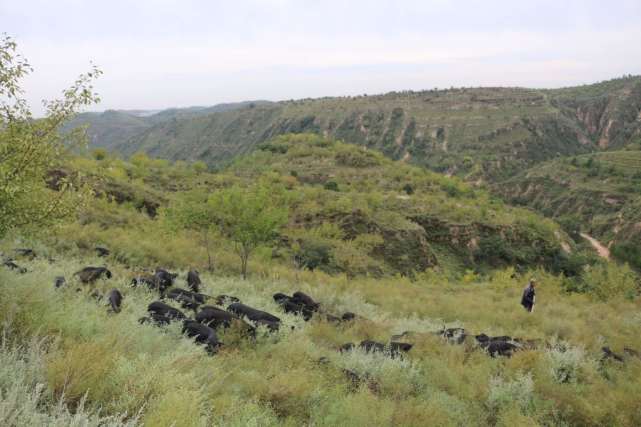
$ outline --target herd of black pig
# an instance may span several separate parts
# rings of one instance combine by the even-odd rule
[[[186,275],[187,290],[173,286],[178,275],[158,267],[153,274],[147,273],[139,275],[131,280],[131,287],[145,286],[159,293],[160,299],[147,306],[148,315],[139,319],[139,323],[164,326],[174,322],[182,322],[182,333],[203,345],[209,354],[215,354],[222,345],[216,333],[216,329],[237,327],[246,338],[255,337],[257,327],[263,326],[272,333],[280,329],[281,319],[267,312],[245,305],[237,297],[226,295],[211,296],[199,292],[202,284],[198,271],[191,269]],[[483,333],[469,336],[463,328],[445,328],[435,333],[453,344],[462,344],[469,337],[491,356],[511,356],[514,351],[534,349],[543,344],[538,340],[527,340],[505,336],[491,337]],[[282,293],[273,294],[273,299],[285,313],[301,316],[307,322],[315,316],[331,323],[351,322],[361,318],[352,312],[343,313],[340,317],[326,312],[313,298],[299,291],[290,296]],[[408,331],[392,337],[389,344],[366,340],[359,344],[347,343],[338,348],[342,353],[358,347],[368,353],[378,352],[397,357],[409,351],[413,345],[402,341],[414,334]],[[82,284],[91,284],[100,279],[111,279],[113,274],[105,267],[86,267],[74,274]],[[104,297],[95,291],[91,294],[98,299],[105,299],[112,313],[119,313],[124,300],[122,293],[117,289],[112,289]],[[5,259],[2,263],[5,267],[23,274],[27,272],[26,268],[20,266],[12,259]],[[610,347],[602,347],[604,359],[622,361],[623,357],[611,351]],[[32,249],[17,249],[16,254],[32,261],[37,256]],[[193,312],[193,318],[189,317],[182,311],[166,303],[167,299],[175,301],[184,309]],[[55,288],[61,288],[67,284],[65,277],[59,276],[54,279]],[[99,247],[95,249],[99,256],[109,256],[108,249]],[[639,356],[632,349],[624,348],[626,355]],[[216,307],[226,305],[226,309]]]

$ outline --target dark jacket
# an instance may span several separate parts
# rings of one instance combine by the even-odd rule
[[[534,304],[535,298],[535,289],[531,285],[527,285],[524,290],[522,296],[521,303],[522,305],[527,308],[531,308]]]

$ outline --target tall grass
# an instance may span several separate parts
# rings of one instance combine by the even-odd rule
[[[179,324],[165,329],[136,323],[156,296],[147,290],[127,288],[130,271],[117,263],[110,266],[115,278],[94,285],[101,292],[117,286],[125,295],[122,313],[110,314],[105,305],[96,301],[70,277],[82,265],[96,260],[63,259],[52,264],[43,260],[24,262],[30,272],[22,276],[0,270],[0,320],[11,325],[12,339],[25,343],[40,343],[45,336],[52,345],[27,351],[29,360],[38,360],[37,376],[26,369],[20,396],[38,396],[27,412],[49,417],[80,416],[104,420],[158,426],[243,425],[342,425],[346,426],[447,425],[533,425],[632,426],[641,424],[641,360],[627,356],[625,363],[601,359],[601,347],[607,345],[621,355],[624,347],[641,350],[640,302],[617,297],[606,302],[563,291],[562,279],[541,271],[535,273],[540,283],[535,311],[529,315],[519,305],[520,292],[527,276],[512,278],[510,271],[468,283],[451,282],[435,273],[413,282],[402,278],[379,280],[277,270],[248,281],[204,274],[204,293],[215,295],[223,293],[238,296],[244,303],[276,314],[284,320],[281,331],[272,335],[261,329],[254,343],[237,338],[232,331],[219,334],[226,345],[214,358],[180,334]],[[510,359],[492,359],[468,341],[462,345],[449,344],[434,333],[444,327],[463,326],[470,332],[542,339],[539,350],[518,352]],[[357,312],[363,319],[337,326],[316,320],[308,322],[280,312],[271,294],[301,290],[317,298],[330,313]],[[342,343],[373,339],[387,343],[391,335],[410,330],[407,340],[415,346],[404,359],[393,359],[363,352],[339,353],[337,349]],[[54,290],[53,277],[64,274],[71,281],[66,289]],[[5,346],[1,357],[11,361],[26,359]],[[357,374],[361,380],[356,384],[344,370]],[[183,285],[185,271],[180,271],[179,285]]]
[[[106,427],[111,426],[134,426],[138,424],[137,416],[129,417],[116,414],[108,416],[101,416],[98,409],[86,409],[86,395],[82,395],[72,411],[66,404],[64,395],[56,399],[51,394],[51,390],[47,387],[46,368],[46,355],[47,347],[43,338],[33,338],[19,344],[12,340],[10,326],[6,325],[0,345],[0,425],[7,426],[58,426],[62,427],[75,426],[91,427],[96,426]]]

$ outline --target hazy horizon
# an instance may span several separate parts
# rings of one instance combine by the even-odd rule
[[[593,83],[630,74],[641,75],[641,44],[632,41],[641,39],[641,3],[637,1],[569,1],[562,4],[546,0],[530,4],[516,4],[506,1],[469,1],[464,4],[444,1],[368,2],[312,2],[285,0],[256,0],[233,3],[193,1],[86,2],[75,0],[47,1],[27,0],[17,3],[0,3],[0,14],[3,30],[18,42],[19,50],[33,65],[34,71],[24,82],[26,97],[37,115],[43,111],[39,100],[55,98],[81,73],[90,69],[90,60],[105,72],[95,86],[103,101],[89,110],[158,110],[253,100],[279,100],[383,93],[391,91],[457,87],[500,86],[552,88]]]

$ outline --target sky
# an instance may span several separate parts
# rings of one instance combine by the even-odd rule
[[[641,72],[641,0],[529,0],[455,0],[238,0],[232,1],[178,0],[0,0],[0,30],[16,40],[20,51],[35,69],[24,81],[25,96],[36,114],[42,114],[42,99],[60,98],[61,92],[94,63],[104,72],[95,86],[103,101],[91,110],[120,109],[157,109],[262,99],[270,100],[380,93],[395,90],[482,86],[558,87],[589,83]]]

